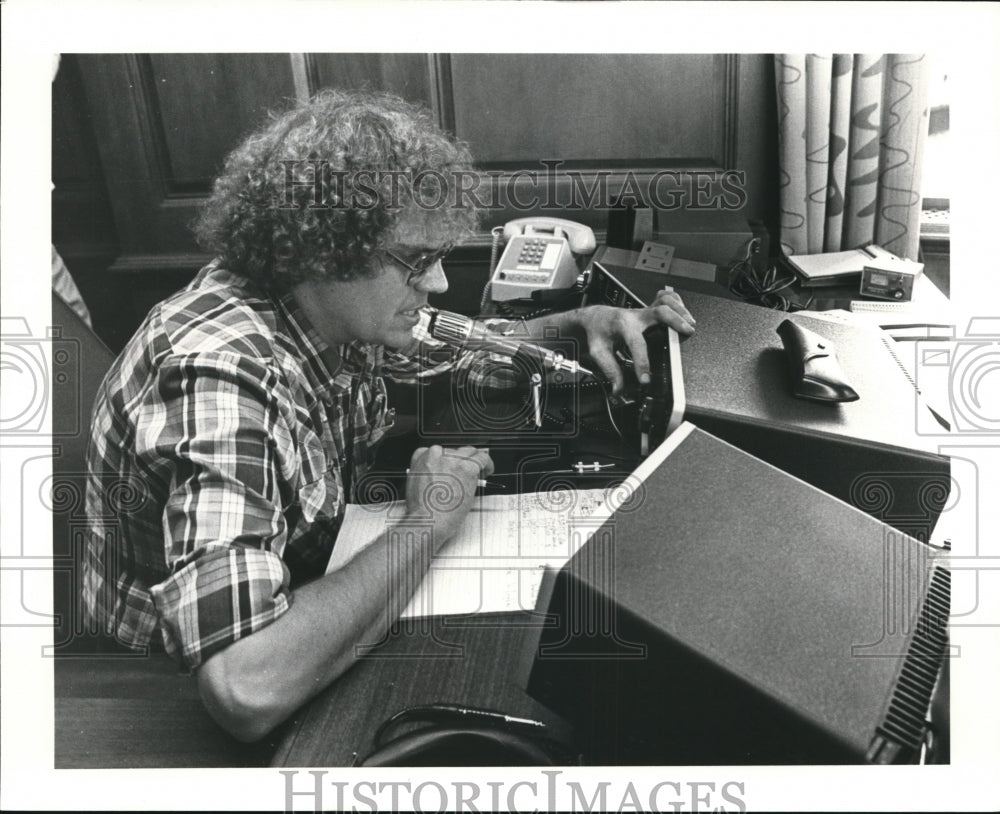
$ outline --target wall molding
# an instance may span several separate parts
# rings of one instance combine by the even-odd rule
[[[739,68],[740,60],[738,54],[726,54],[724,58],[725,85],[724,102],[723,153],[721,157],[722,169],[735,169],[738,165],[739,123]]]
[[[162,118],[157,104],[158,100],[150,54],[125,54],[124,59],[125,69],[129,84],[129,93],[135,113],[140,136],[140,143],[149,165],[156,169],[152,174],[151,182],[155,184],[162,198],[167,198],[172,194],[171,181],[173,175]]]
[[[453,136],[455,132],[455,120],[454,93],[451,58],[450,54],[437,53],[428,55],[428,67],[432,109],[437,116],[438,124],[445,132]]]
[[[319,89],[318,67],[313,53],[289,53],[296,99],[301,103],[307,102]]]
[[[158,271],[175,272],[196,272],[213,259],[210,254],[198,253],[166,253],[162,254],[124,254],[117,256],[108,269],[108,273],[143,275]]]

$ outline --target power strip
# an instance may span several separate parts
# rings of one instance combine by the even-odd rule
[[[857,313],[897,313],[912,308],[912,304],[908,302],[882,302],[860,301],[851,301],[850,306],[850,311]]]

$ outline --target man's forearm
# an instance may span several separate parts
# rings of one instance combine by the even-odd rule
[[[290,609],[273,623],[209,658],[198,670],[199,690],[207,709],[221,725],[241,740],[257,740],[348,669],[367,648],[380,642],[412,596],[427,570],[434,550],[433,525],[414,522],[392,528],[336,572],[324,576],[296,590]]]
[[[559,339],[573,338],[578,339],[585,339],[585,333],[582,328],[581,312],[594,307],[590,306],[587,308],[553,313],[528,320],[523,323],[529,335],[532,339],[543,343],[548,338],[554,335]],[[587,350],[584,346],[581,351]]]

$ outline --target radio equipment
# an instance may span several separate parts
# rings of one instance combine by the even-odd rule
[[[546,571],[536,610],[552,622],[541,627],[527,683],[527,692],[571,723],[588,764],[701,765],[915,763],[929,745],[928,716],[933,734],[945,737],[946,720],[934,721],[931,701],[948,648],[947,623],[950,611],[950,576],[932,548],[685,422],[640,465],[605,512],[577,530],[590,538],[560,571]]]
[[[862,273],[860,291],[862,296],[906,302],[912,299],[915,282],[922,272],[924,264],[903,260],[888,266],[864,266]]]
[[[698,330],[681,344],[685,397],[684,418],[706,431],[919,539],[928,539],[947,500],[951,485],[950,459],[940,453],[936,439],[918,432],[916,417],[928,409],[885,335],[879,329],[821,320],[804,311],[791,315],[796,325],[826,338],[836,350],[843,375],[861,400],[824,405],[792,396],[794,376],[777,330],[787,313],[685,290],[684,303],[698,321]],[[639,308],[654,300],[664,281],[660,274],[601,262],[592,263],[587,302]]]

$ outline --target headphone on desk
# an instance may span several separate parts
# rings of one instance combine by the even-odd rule
[[[571,747],[551,737],[545,723],[513,717],[497,711],[442,704],[409,707],[388,718],[378,729],[374,738],[374,750],[354,765],[363,767],[503,766],[542,765],[580,765],[582,759]],[[389,734],[405,723],[421,723],[418,727],[389,739]]]

